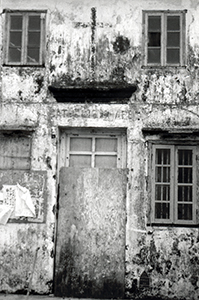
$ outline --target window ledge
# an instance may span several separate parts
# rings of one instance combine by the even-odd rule
[[[147,223],[147,227],[154,227],[152,228],[156,227],[160,228],[161,227],[179,227],[194,228],[199,228],[199,224],[177,224],[171,223],[173,224],[169,223]]]
[[[26,64],[13,64],[15,63],[10,64],[7,63],[2,65],[4,67],[21,67],[25,68],[23,67],[27,68],[31,67],[32,69],[32,67],[37,68],[45,68],[45,65],[43,64],[33,64],[35,65],[31,64],[30,65]]]
[[[181,68],[184,69],[188,67],[185,65],[178,65],[180,66],[174,65],[167,65],[163,66],[159,65],[160,66],[156,65],[151,66],[149,65],[142,65],[141,68],[144,69],[177,69]]]

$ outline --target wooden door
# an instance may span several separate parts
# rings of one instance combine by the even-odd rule
[[[125,223],[126,209],[125,205],[126,201],[126,170],[114,168],[91,168],[69,167],[62,167],[60,171],[59,204],[56,249],[54,292],[56,296],[75,297],[106,298],[124,298],[125,253]]]

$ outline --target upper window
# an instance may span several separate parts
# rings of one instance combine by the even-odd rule
[[[196,146],[161,145],[153,145],[152,158],[152,222],[159,223],[189,224],[194,224],[196,220],[196,167]]]
[[[185,63],[185,11],[147,11],[143,12],[144,35],[143,39],[144,49],[144,64],[148,66],[183,66]]]
[[[5,64],[10,65],[44,65],[45,26],[45,12],[25,12],[13,11],[6,13],[6,25],[5,58]]]

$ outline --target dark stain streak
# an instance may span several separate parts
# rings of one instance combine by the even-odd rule
[[[61,54],[61,45],[59,45],[58,50],[58,54]]]
[[[42,89],[44,80],[43,76],[41,76],[35,79],[35,80],[38,86],[37,90],[35,91],[35,95],[36,94],[40,93],[41,89]]]
[[[130,43],[128,38],[120,35],[121,36],[118,36],[113,44],[113,48],[115,53],[125,54],[129,49],[130,47]]]
[[[74,28],[88,28],[90,25],[89,21],[88,23],[78,22],[74,22],[73,25],[74,23]]]
[[[92,80],[96,79],[95,78],[95,55],[96,49],[95,40],[96,24],[96,9],[97,8],[93,7],[91,9],[91,66],[92,76]]]

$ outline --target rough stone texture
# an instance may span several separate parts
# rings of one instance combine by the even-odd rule
[[[31,0],[18,0],[16,6],[16,0],[1,0],[1,10],[6,9],[47,9],[46,32],[46,58],[45,68],[0,66],[0,102],[0,129],[7,130],[19,129],[28,130],[33,129],[32,138],[31,171],[43,171],[47,173],[45,193],[47,197],[45,223],[40,224],[24,223],[0,225],[1,247],[1,273],[0,290],[14,292],[26,289],[36,248],[40,247],[32,282],[32,290],[38,293],[47,293],[52,292],[54,250],[55,209],[59,168],[58,164],[59,148],[58,127],[127,128],[127,166],[129,170],[128,180],[126,213],[127,217],[126,232],[126,287],[126,296],[147,294],[190,299],[197,299],[199,294],[198,259],[199,246],[198,237],[198,228],[188,228],[147,226],[150,204],[150,198],[148,192],[148,180],[150,176],[148,169],[148,148],[143,128],[154,128],[182,130],[197,130],[199,122],[198,95],[199,85],[199,0],[142,0],[136,1],[108,0]],[[187,9],[186,20],[186,42],[187,62],[185,67],[152,69],[142,67],[142,11],[151,9],[172,10]],[[84,88],[91,84],[95,86],[102,85],[108,88],[114,84],[120,87],[130,84],[136,84],[137,90],[130,99],[128,104],[75,104],[57,103],[47,86]],[[0,46],[3,50],[5,13],[1,13],[0,18],[1,27]],[[142,291],[142,275],[144,271],[148,274],[150,288]],[[3,52],[1,52],[1,62],[3,62]]]
[[[62,168],[60,172],[60,194],[58,220],[58,229],[56,253],[55,280],[55,295],[59,296],[78,297],[111,298],[124,297],[124,280],[125,270],[124,266],[125,256],[125,216],[126,194],[126,170],[119,169],[75,168]]]

